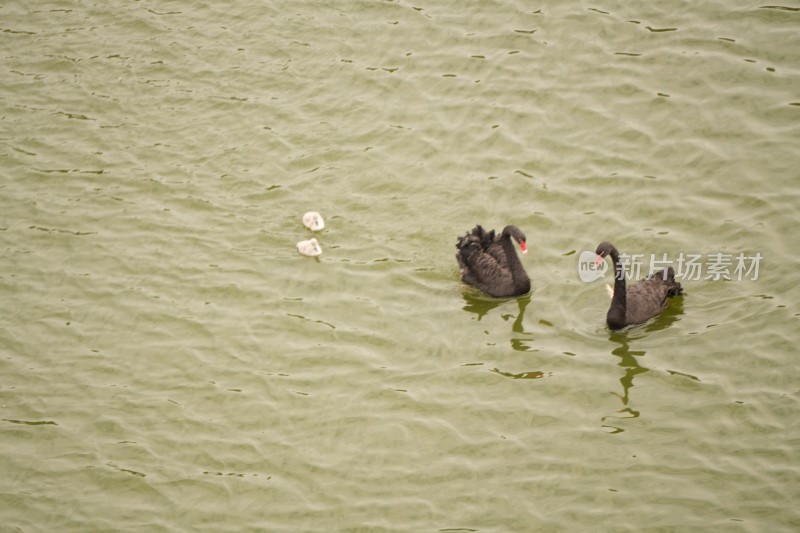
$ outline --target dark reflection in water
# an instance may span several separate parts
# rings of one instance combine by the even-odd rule
[[[505,377],[513,379],[539,379],[544,377],[545,375],[542,371],[533,371],[517,373],[504,372],[497,368],[494,368],[490,371]]]
[[[523,327],[523,323],[525,312],[529,303],[530,303],[531,298],[530,294],[517,298],[517,301],[519,310],[518,314],[514,321],[512,325],[512,330],[516,333],[526,333]],[[505,319],[512,317],[512,315],[505,315],[504,318]]]
[[[507,312],[500,316],[505,321],[512,321],[511,330],[515,335],[510,340],[511,348],[516,351],[525,352],[536,351],[529,346],[532,338],[524,327],[525,312],[531,300],[531,294],[516,298],[518,309],[517,315]],[[492,310],[510,301],[509,299],[501,299],[491,298],[475,293],[463,293],[465,304],[463,310],[477,315],[478,322]],[[501,370],[493,367],[490,372],[512,379],[539,379],[546,376],[542,371],[510,372]]]
[[[530,294],[517,298],[518,307],[519,311],[516,317],[510,314],[503,315],[504,320],[508,320],[514,318],[512,325],[512,330],[514,333],[526,335],[523,337],[513,337],[510,342],[513,350],[520,351],[531,351],[532,349],[529,344],[531,338],[529,334],[525,331],[523,326],[526,309],[531,300]]]
[[[631,398],[630,393],[634,385],[634,379],[637,375],[647,372],[648,368],[640,364],[639,359],[646,355],[645,351],[631,349],[630,343],[645,334],[662,330],[679,320],[683,312],[683,296],[675,299],[659,317],[643,326],[636,326],[617,332],[609,332],[609,340],[619,345],[610,352],[621,360],[617,365],[625,369],[624,375],[620,378],[621,392],[611,392],[620,399],[623,407],[613,415],[604,416],[601,420],[603,422],[602,427],[610,429],[610,433],[619,433],[625,431],[621,427],[613,425],[608,421],[637,418],[642,414],[629,405]]]
[[[512,332],[525,335],[525,337],[515,337],[510,340],[511,346],[515,351],[530,351],[532,350],[528,343],[532,340],[529,333],[524,328],[524,321],[526,309],[531,300],[531,294],[527,294],[516,299],[518,306],[518,312],[516,316],[510,313],[506,313],[500,316],[506,321],[513,319],[511,328]],[[464,310],[477,315],[479,321],[492,310],[509,301],[508,299],[503,299],[491,298],[480,295],[464,293],[463,297],[465,301]]]
[[[637,358],[646,355],[645,351],[631,350],[626,333],[611,332],[610,340],[618,344],[618,347],[612,350],[612,354],[620,358],[618,365],[625,369],[624,375],[620,379],[622,393],[611,392],[622,400],[623,408],[612,415],[605,416],[601,419],[602,427],[609,429],[611,433],[621,433],[624,429],[611,423],[616,420],[640,417],[640,412],[630,407],[630,391],[634,386],[634,377],[649,370],[640,364]]]
[[[502,299],[491,298],[477,294],[464,293],[463,296],[465,303],[463,310],[476,314],[479,321],[491,311],[506,301]]]
[[[644,327],[644,332],[650,332],[659,331],[667,328],[679,320],[683,314],[684,310],[683,306],[684,302],[685,292],[684,295],[673,298],[670,299],[666,309],[655,319],[648,323]]]

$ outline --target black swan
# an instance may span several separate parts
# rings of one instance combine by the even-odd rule
[[[495,230],[487,232],[478,224],[471,232],[458,239],[456,246],[458,250],[456,257],[459,264],[463,281],[494,297],[508,297],[521,295],[530,291],[530,280],[516,253],[511,237],[517,241],[523,253],[527,253],[526,240],[525,235],[514,225],[505,226],[500,236],[495,236]]]
[[[615,274],[614,290],[611,304],[606,319],[609,329],[618,330],[630,325],[643,323],[661,313],[667,303],[667,298],[684,294],[680,283],[675,281],[673,268],[669,267],[643,280],[637,281],[626,288],[626,283],[623,268],[619,260],[619,252],[610,242],[602,242],[596,249],[596,264],[600,263],[606,256],[610,256],[614,264]]]

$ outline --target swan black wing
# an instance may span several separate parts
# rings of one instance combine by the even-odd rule
[[[673,268],[669,268],[655,274],[644,280],[639,281],[629,286],[626,293],[626,323],[631,324],[636,324],[644,322],[660,314],[666,306],[668,297],[679,295],[683,293],[680,283],[675,281]]]
[[[514,281],[510,270],[507,265],[502,264],[490,254],[484,252],[474,254],[467,259],[467,274],[462,277],[464,281],[478,288],[489,295],[496,297],[502,297],[509,296],[514,294]]]

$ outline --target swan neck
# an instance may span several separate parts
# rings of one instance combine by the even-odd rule
[[[529,279],[520,260],[514,245],[510,234],[505,231],[504,230],[502,240],[502,245],[505,251],[512,277],[516,286],[517,282],[526,283]]]
[[[620,261],[618,253],[616,250],[612,250],[610,254],[614,265],[614,269],[615,273],[614,278],[615,279],[614,286],[614,294],[612,300],[612,306],[621,306],[624,310],[626,306],[626,284],[623,266]]]

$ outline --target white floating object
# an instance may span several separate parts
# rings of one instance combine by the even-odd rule
[[[609,297],[613,298],[614,292],[614,288],[611,286],[607,284],[606,283],[606,288],[609,295]]]
[[[324,221],[322,217],[319,213],[314,211],[310,211],[303,215],[303,224],[309,229],[313,231],[317,231],[322,230],[325,226]]]
[[[300,254],[307,256],[317,256],[321,254],[322,250],[318,242],[315,238],[311,238],[313,239],[301,241],[297,243],[297,249]]]

